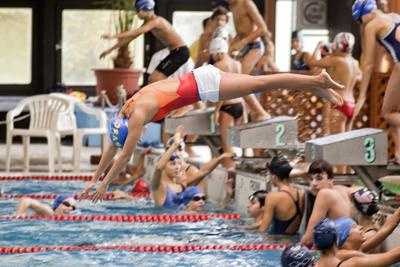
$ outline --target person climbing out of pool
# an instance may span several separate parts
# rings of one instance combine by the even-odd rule
[[[62,215],[67,215],[76,210],[76,200],[71,196],[58,196],[54,201],[52,207],[37,200],[32,198],[26,197],[21,198],[18,204],[16,211],[16,216],[25,216],[28,210],[32,210],[35,215],[45,216]]]
[[[196,102],[199,100],[216,102],[236,98],[256,92],[263,91],[268,91],[281,88],[288,88],[296,90],[310,91],[339,106],[343,105],[343,98],[332,89],[344,87],[337,83],[325,72],[315,76],[308,76],[288,73],[282,74],[255,76],[223,72],[211,65],[207,65],[196,69],[192,72],[180,77],[160,81],[146,86],[128,100],[122,108],[119,114],[119,120],[112,120],[111,143],[105,148],[98,166],[91,181],[87,183],[81,195],[86,196],[90,189],[95,187],[96,183],[109,165],[119,148],[123,149],[98,188],[93,197],[93,202],[99,201],[105,193],[109,185],[128,163],[142,134],[144,126],[147,122],[160,120],[173,110]]]

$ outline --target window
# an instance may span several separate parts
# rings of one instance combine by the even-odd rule
[[[113,40],[109,41],[101,39],[101,34],[108,33],[114,34],[113,17],[113,12],[110,10],[86,10],[64,9],[62,13],[62,51],[61,76],[62,83],[69,85],[95,85],[96,83],[94,74],[92,70],[95,68],[112,68],[112,57],[108,56],[106,59],[100,60],[99,55],[106,49],[112,46],[117,41]],[[133,67],[143,68],[144,39],[142,35],[130,44],[131,54],[134,55],[134,63]]]
[[[0,8],[0,34],[1,38],[0,45],[0,84],[30,84],[32,80],[32,12],[32,8]]]

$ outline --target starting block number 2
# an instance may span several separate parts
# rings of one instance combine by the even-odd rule
[[[282,138],[285,133],[286,129],[284,124],[277,124],[275,130],[276,136],[275,143],[276,147],[285,146],[285,144],[282,140]]]
[[[364,141],[365,152],[364,157],[365,161],[369,163],[373,163],[376,159],[376,151],[375,142],[374,138],[370,137],[367,137]]]

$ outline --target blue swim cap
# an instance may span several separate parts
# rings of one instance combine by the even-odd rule
[[[70,198],[70,196],[58,196],[55,200],[52,207],[53,210],[56,210],[62,202],[68,198]]]
[[[313,235],[314,241],[315,246],[320,250],[324,250],[332,248],[332,247],[336,242],[337,244],[337,232],[335,224],[333,221],[327,218],[323,218],[319,223],[314,226],[314,231]]]
[[[338,236],[338,247],[339,249],[342,248],[342,247],[348,238],[352,227],[352,226],[357,223],[352,219],[350,218],[339,218],[334,221],[336,228]]]
[[[120,148],[122,148],[124,145],[128,132],[128,119],[124,118],[125,119],[117,118],[116,118],[111,121],[109,131],[109,137],[111,142],[116,146]]]
[[[182,199],[182,203],[183,205],[187,205],[192,199],[195,196],[199,194],[204,194],[204,192],[196,186],[188,186],[181,194]]]
[[[294,244],[285,248],[281,256],[281,265],[284,267],[306,267],[313,266],[315,263],[315,259],[314,257],[306,247],[300,244]]]
[[[155,2],[152,0],[136,0],[135,5],[136,11],[138,12],[142,10],[145,11],[152,11],[154,10]]]
[[[364,15],[368,14],[377,9],[377,7],[376,0],[356,0],[353,5],[352,8],[352,16],[353,20],[357,21],[361,21],[361,17]]]

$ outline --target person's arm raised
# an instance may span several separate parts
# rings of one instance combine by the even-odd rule
[[[176,151],[179,146],[183,141],[183,135],[184,127],[181,125],[179,125],[176,130],[176,132],[174,136],[174,140],[173,144],[169,147],[167,151],[164,152],[156,164],[154,172],[152,176],[151,183],[152,190],[154,191],[158,190],[159,187],[161,183],[161,176],[162,172],[164,169],[170,158],[172,153]]]
[[[38,200],[26,197],[24,197],[20,199],[16,212],[16,215],[19,216],[25,215],[26,209],[30,209],[34,210],[36,214],[44,216],[50,216],[54,214],[53,210],[49,206],[38,201]]]
[[[393,215],[390,216],[386,221],[382,227],[377,233],[370,238],[363,242],[364,243],[360,246],[362,251],[367,253],[374,249],[378,246],[382,244],[382,243],[394,230],[399,224],[400,220],[400,208],[398,208]]]
[[[208,162],[192,177],[188,178],[186,182],[187,186],[196,185],[198,184],[210,173],[219,165],[219,163],[225,159],[234,157],[234,153],[229,153],[227,152],[217,157],[213,158]]]

